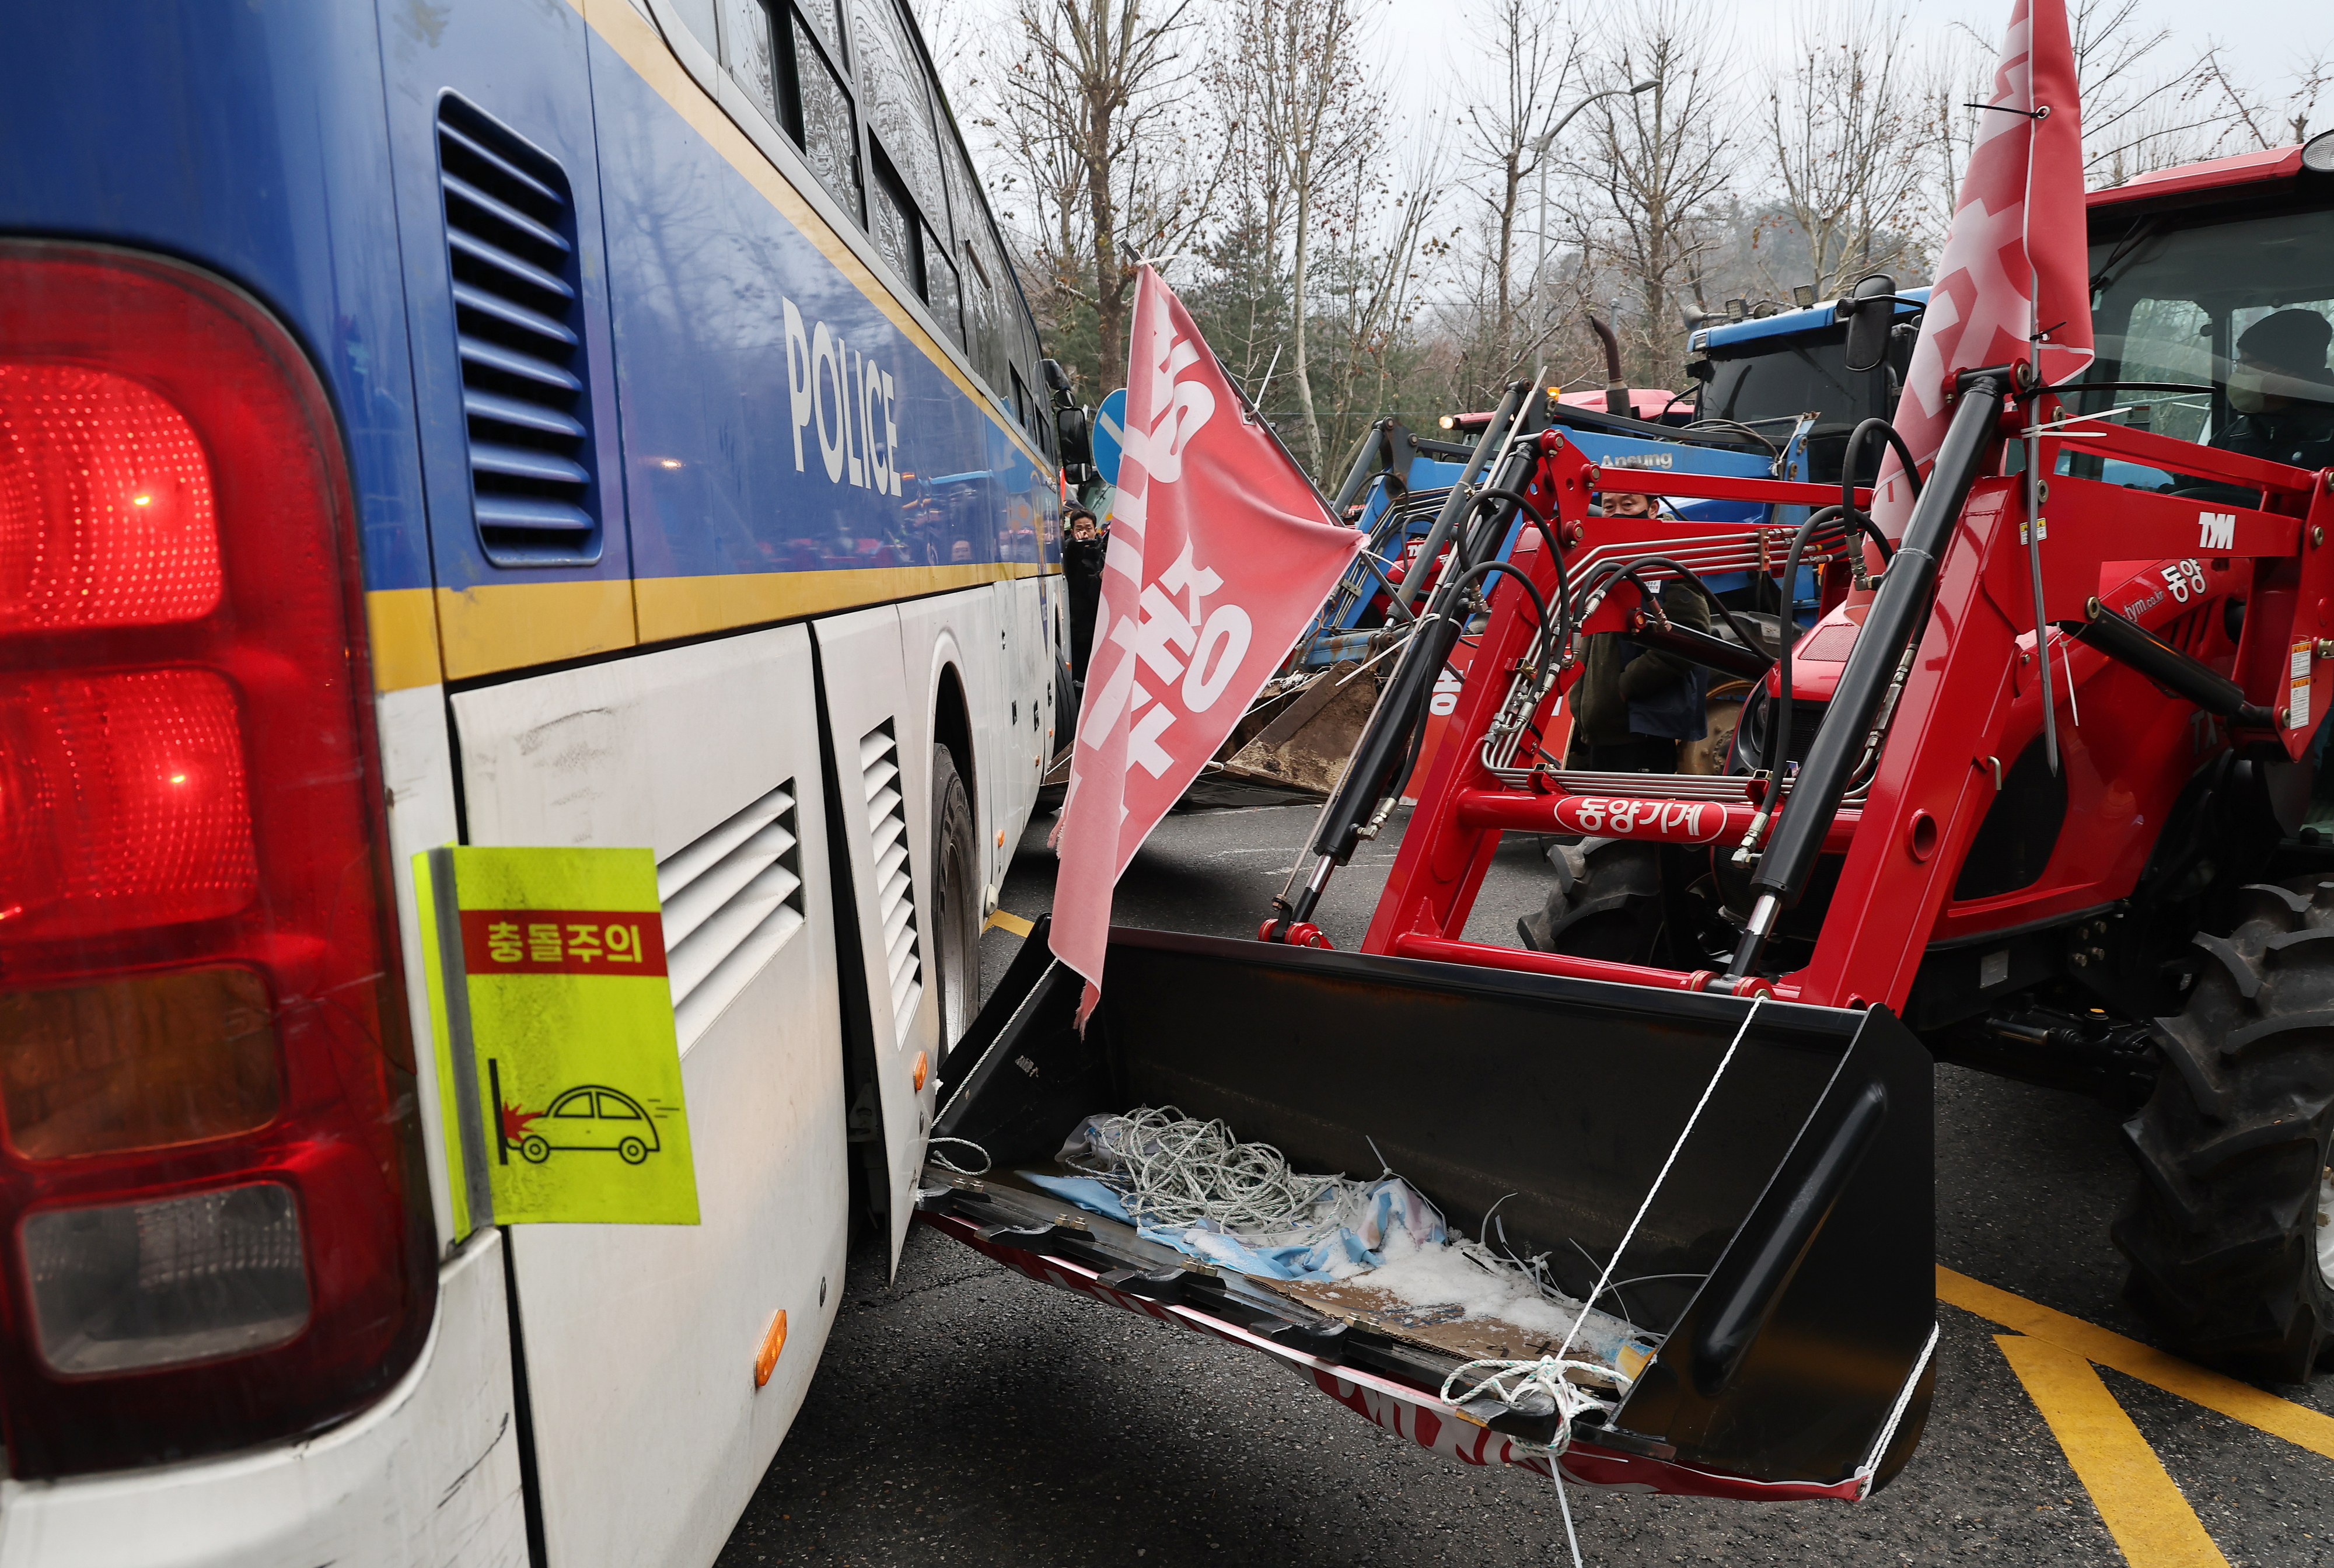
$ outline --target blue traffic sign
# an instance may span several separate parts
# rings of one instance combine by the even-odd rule
[[[1127,395],[1124,388],[1109,392],[1096,411],[1092,440],[1092,447],[1095,465],[1104,480],[1114,487],[1117,485],[1124,447],[1124,432]]]

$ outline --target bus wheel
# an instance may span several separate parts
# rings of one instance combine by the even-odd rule
[[[938,744],[933,749],[931,815],[934,934],[932,954],[941,1010],[941,1056],[968,1031],[978,1003],[978,947],[982,921],[976,829],[967,790],[950,750]]]

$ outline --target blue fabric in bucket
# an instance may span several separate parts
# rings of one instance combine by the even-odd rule
[[[1285,1244],[1267,1236],[1230,1234],[1210,1223],[1180,1229],[1139,1225],[1141,1237],[1224,1269],[1249,1275],[1284,1281],[1332,1281],[1382,1263],[1381,1250],[1388,1234],[1400,1228],[1420,1245],[1439,1244],[1449,1238],[1440,1213],[1402,1178],[1389,1176],[1362,1190],[1359,1212],[1331,1232]],[[1130,1224],[1137,1224],[1116,1192],[1102,1180],[1082,1176],[1058,1176],[1021,1170],[1019,1177],[1085,1210]],[[1318,1204],[1325,1224],[1336,1206],[1336,1195],[1325,1195]]]

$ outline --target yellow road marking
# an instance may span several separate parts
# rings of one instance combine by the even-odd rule
[[[2195,1513],[2136,1427],[2083,1355],[2035,1337],[1996,1335],[1998,1346],[2052,1431],[2126,1559],[2136,1568],[2227,1568],[2227,1561],[2203,1527]]]
[[[1940,1266],[1936,1272],[1936,1297],[2000,1325],[2049,1343],[2325,1457],[2334,1459],[2334,1418],[2276,1397],[2146,1345]]]
[[[1027,938],[1034,929],[1034,923],[999,908],[991,914],[984,929],[990,927],[1002,928],[1018,937]]]

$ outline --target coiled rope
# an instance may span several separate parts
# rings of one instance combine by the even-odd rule
[[[1062,1162],[1112,1186],[1140,1224],[1179,1230],[1211,1222],[1222,1230],[1249,1229],[1275,1233],[1317,1228],[1326,1219],[1316,1207],[1323,1195],[1361,1186],[1343,1176],[1297,1174],[1280,1151],[1267,1144],[1239,1142],[1223,1120],[1200,1121],[1172,1107],[1138,1108],[1125,1115],[1094,1118],[1086,1126],[1091,1153]]]

